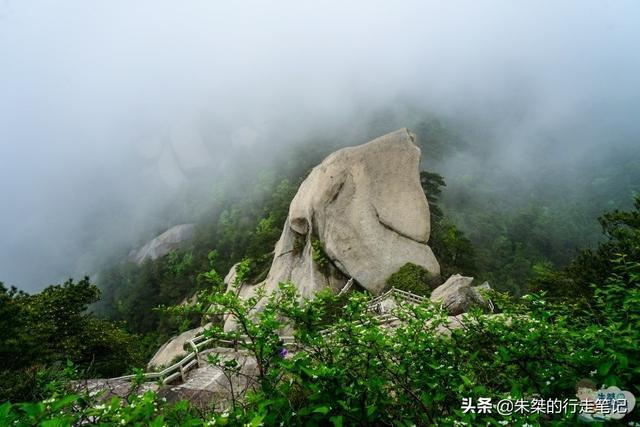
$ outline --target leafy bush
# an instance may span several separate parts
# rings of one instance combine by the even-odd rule
[[[403,290],[414,293],[418,295],[422,295],[429,296],[438,284],[439,280],[425,269],[412,263],[407,263],[389,277],[386,282],[386,289],[394,288]]]
[[[580,298],[589,299],[593,298],[595,288],[591,284],[604,282],[610,274],[621,253],[631,260],[640,260],[640,196],[635,198],[634,208],[628,211],[615,210],[602,215],[599,219],[605,238],[598,246],[596,250],[583,250],[565,269],[555,270],[549,265],[538,265],[536,278],[530,283],[530,289],[535,292],[545,291],[549,297],[560,299],[569,298],[573,299]]]
[[[516,299],[505,294],[492,294],[503,311],[497,315],[487,315],[478,310],[465,315],[462,328],[450,327],[448,314],[427,302],[419,306],[401,305],[394,313],[404,322],[392,329],[382,326],[366,307],[367,295],[356,293],[352,295],[328,334],[324,332],[328,293],[299,305],[299,297],[291,284],[281,284],[279,293],[267,297],[261,290],[252,298],[241,300],[233,293],[213,293],[207,299],[214,311],[230,313],[238,326],[238,332],[225,332],[216,327],[206,332],[213,338],[231,339],[241,333],[250,338],[239,345],[255,357],[258,367],[257,388],[242,404],[235,404],[231,412],[237,416],[238,424],[259,418],[265,425],[299,425],[410,424],[425,425],[484,424],[535,425],[552,422],[558,425],[575,425],[577,415],[532,413],[508,415],[464,413],[460,408],[463,398],[491,397],[495,402],[501,399],[574,398],[576,382],[589,376],[597,385],[616,386],[640,395],[640,308],[640,263],[620,256],[612,261],[614,268],[607,280],[594,290],[595,300],[588,309],[568,302],[554,303],[537,294]],[[282,358],[279,332],[288,325],[293,326],[300,349],[290,356]],[[230,376],[242,374],[236,368],[213,358]],[[625,421],[640,420],[638,411],[626,416]],[[262,310],[255,315],[258,304]]]
[[[151,392],[127,402],[115,400],[101,407],[86,396],[57,396],[41,403],[5,404],[0,407],[0,424],[18,421],[18,425],[38,425],[48,419],[53,426],[77,424],[90,418],[105,425],[127,424],[148,425],[202,425],[213,421],[226,425],[386,425],[537,425],[541,424],[576,425],[576,415],[529,413],[511,415],[464,413],[460,403],[466,398],[490,397],[494,403],[500,399],[575,398],[575,384],[583,378],[591,378],[597,385],[616,386],[640,395],[640,263],[622,255],[612,261],[613,270],[607,280],[594,290],[594,303],[587,309],[567,303],[555,304],[536,294],[519,299],[496,293],[492,296],[504,310],[500,315],[486,315],[477,310],[466,315],[461,328],[451,327],[447,313],[427,302],[417,306],[401,304],[394,313],[404,321],[396,328],[385,328],[367,309],[368,296],[354,293],[327,335],[323,321],[328,294],[300,305],[295,288],[289,284],[282,284],[278,293],[268,296],[259,290],[254,298],[242,300],[234,292],[203,294],[212,310],[231,314],[238,325],[238,332],[227,332],[215,327],[206,333],[213,338],[230,338],[241,332],[250,338],[239,345],[256,359],[258,368],[257,388],[243,400],[234,400],[226,413],[198,413],[184,402],[174,406],[163,404]],[[279,331],[287,325],[294,327],[299,349],[283,357]],[[211,361],[218,364],[231,376],[241,374],[236,367],[213,357]],[[625,417],[624,423],[640,421],[640,412],[635,411]],[[254,311],[259,303],[263,308],[258,314]]]
[[[323,244],[320,240],[316,238],[312,238],[311,242],[312,248],[312,258],[313,262],[317,265],[320,270],[327,268],[329,263],[329,259],[324,250]]]
[[[7,289],[0,283],[0,306],[3,314],[0,318],[0,328],[3,332],[0,341],[0,375],[3,385],[0,389],[0,400],[13,399],[30,399],[38,396],[40,392],[39,381],[57,371],[56,366],[65,363],[70,358],[85,375],[114,376],[121,374],[132,366],[143,364],[138,338],[122,330],[117,325],[97,318],[87,312],[87,307],[99,297],[99,290],[86,278],[76,283],[70,280],[61,285],[50,286],[38,294],[30,295]]]
[[[440,263],[441,269],[441,275],[445,278],[457,273],[473,276],[477,274],[476,255],[472,242],[466,237],[465,233],[448,220],[441,209],[439,199],[442,192],[442,187],[446,186],[444,179],[440,174],[424,171],[420,175],[421,184],[428,201],[430,213],[431,234],[429,244]]]

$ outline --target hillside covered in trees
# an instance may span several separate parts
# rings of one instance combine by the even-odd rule
[[[2,343],[4,399],[15,402],[45,400],[54,404],[3,404],[1,419],[35,424],[47,419],[65,424],[89,417],[111,422],[160,423],[166,419],[179,424],[212,420],[225,423],[354,423],[398,419],[426,424],[476,420],[477,414],[459,412],[458,403],[469,394],[528,396],[532,393],[566,396],[581,377],[596,377],[599,382],[637,392],[637,313],[640,259],[640,196],[631,208],[607,211],[598,218],[601,235],[591,238],[594,223],[572,220],[579,237],[566,231],[568,225],[551,213],[566,206],[535,208],[533,193],[525,209],[517,201],[496,218],[471,195],[460,197],[469,188],[446,185],[444,176],[423,169],[419,180],[430,204],[431,245],[445,278],[458,273],[489,281],[496,290],[490,294],[500,314],[489,318],[480,310],[469,313],[465,323],[469,326],[445,336],[438,329],[447,315],[435,306],[402,307],[395,314],[406,322],[388,333],[366,309],[367,292],[357,291],[344,298],[325,291],[299,307],[295,283],[283,286],[280,296],[270,298],[257,320],[249,314],[254,300],[245,301],[226,289],[221,277],[238,259],[242,261],[236,280],[253,285],[265,279],[292,200],[307,168],[299,167],[266,176],[259,173],[247,180],[255,190],[237,198],[222,196],[214,205],[218,215],[200,220],[188,245],[156,259],[136,264],[128,255],[99,273],[98,287],[85,279],[50,287],[34,296],[2,286],[3,331],[9,331]],[[134,388],[124,408],[118,399],[112,401],[113,415],[87,397],[73,393],[71,384],[83,378],[112,377],[129,372],[140,372],[154,351],[173,334],[212,320],[212,310],[244,318],[245,333],[263,337],[266,342],[248,344],[246,350],[265,366],[258,379],[259,389],[248,402],[231,408],[235,420],[213,408],[203,413],[189,402],[158,408],[155,394],[136,395]],[[409,263],[387,279],[387,286],[427,296],[438,283],[424,270]],[[422,124],[421,148],[424,153],[454,148],[463,152],[467,144],[433,120]],[[292,360],[278,356],[280,322],[295,324],[295,337],[315,351],[298,352]],[[556,417],[539,413],[514,415],[515,424],[547,422]],[[341,331],[336,341],[327,342],[319,332],[330,326]],[[478,228],[465,229],[456,222],[478,221]],[[348,326],[363,322],[370,326],[354,331]],[[358,339],[369,343],[365,353],[358,349]],[[197,293],[199,304],[183,304]],[[504,323],[504,318],[524,317],[523,321]],[[157,408],[150,411],[133,410],[136,405]],[[587,239],[597,243],[578,250]],[[396,390],[393,398],[383,391],[390,387]],[[571,258],[566,260],[570,245],[576,245]],[[313,260],[322,265],[322,251]],[[566,232],[556,237],[553,226]],[[372,371],[377,366],[385,366],[388,371]],[[423,388],[432,383],[432,395]],[[481,187],[477,178],[472,189]],[[587,201],[573,201],[580,207]],[[597,338],[606,329],[607,337]]]
[[[437,426],[640,425],[640,258],[640,2],[567,2],[399,1],[157,2],[21,1],[0,2],[0,426],[68,427],[75,426]]]
[[[630,207],[640,178],[640,150],[630,150],[606,160],[606,164],[582,171],[579,179],[573,176],[565,181],[555,176],[535,182],[504,183],[508,178],[498,170],[480,167],[449,172],[452,166],[443,171],[442,165],[456,165],[459,158],[474,158],[482,165],[483,153],[478,153],[474,141],[465,138],[436,119],[421,119],[411,128],[423,153],[421,180],[431,208],[432,234],[430,244],[443,269],[443,278],[458,273],[489,281],[494,288],[517,295],[527,294],[531,283],[536,282],[548,272],[568,266],[581,250],[594,248],[602,239],[601,227],[597,220],[602,211]],[[163,258],[138,265],[125,256],[99,273],[97,282],[103,295],[94,310],[102,316],[127,323],[133,333],[158,333],[158,346],[180,327],[153,308],[162,305],[174,305],[193,295],[204,286],[200,273],[212,267],[224,274],[239,260],[249,259],[251,281],[257,283],[263,279],[271,263],[273,249],[282,231],[290,203],[298,187],[310,169],[339,144],[331,141],[317,142],[312,146],[305,144],[266,170],[257,165],[238,180],[212,184],[211,192],[218,195],[202,216],[183,217],[179,220],[196,221],[197,229],[194,240],[186,247]],[[397,117],[379,116],[366,134],[394,127]],[[190,207],[189,196],[185,194],[184,204]]]

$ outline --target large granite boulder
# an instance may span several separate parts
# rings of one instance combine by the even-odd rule
[[[132,260],[139,265],[143,263],[147,260],[154,260],[162,257],[172,251],[180,248],[193,237],[194,231],[194,224],[180,224],[169,229],[153,239],[137,250],[132,251],[129,255]]]
[[[315,167],[300,187],[290,206],[288,217],[281,236],[276,246],[273,261],[265,283],[268,291],[276,288],[279,282],[292,281],[303,296],[309,296],[326,287],[339,290],[351,276],[359,285],[375,294],[379,294],[383,289],[387,278],[408,262],[421,266],[434,275],[440,275],[439,265],[427,243],[430,231],[429,209],[419,178],[420,149],[414,144],[414,136],[404,128],[359,146],[342,149],[328,156],[319,166]],[[241,294],[251,294],[253,286],[242,286]]]

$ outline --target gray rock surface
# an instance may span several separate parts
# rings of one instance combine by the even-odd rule
[[[303,296],[309,296],[326,287],[339,290],[351,276],[358,284],[375,294],[379,294],[383,289],[387,278],[408,262],[422,266],[434,275],[439,275],[440,267],[427,243],[430,231],[428,203],[420,184],[419,173],[420,151],[414,142],[414,136],[404,128],[359,146],[342,149],[330,155],[310,173],[299,189],[290,206],[288,217],[281,236],[276,246],[273,261],[265,283],[268,291],[276,289],[279,282],[292,281]],[[321,243],[326,261],[324,268],[314,261],[314,241]],[[243,286],[240,295],[251,295],[254,286]]]
[[[256,360],[245,351],[222,348],[216,348],[200,353],[200,367],[189,372],[184,383],[162,388],[158,394],[162,397],[166,397],[169,402],[174,402],[186,399],[197,406],[208,409],[227,410],[233,399],[243,399],[248,391],[258,389],[259,385],[257,381],[258,371]],[[238,364],[239,375],[226,375],[220,367],[212,365],[207,362],[208,354],[217,353],[222,361],[234,359]]]
[[[154,355],[148,364],[148,369],[155,369],[164,366],[164,367],[169,366],[174,359],[180,356],[182,357],[187,355],[187,351],[184,350],[184,345],[189,341],[201,333],[208,325],[189,330],[179,335],[172,338],[163,345]]]
[[[181,248],[184,244],[192,238],[194,233],[194,224],[181,224],[173,227],[151,240],[142,247],[136,251],[132,251],[130,254],[131,259],[139,265],[143,263],[147,260],[154,260],[163,256],[174,250]]]
[[[237,279],[237,268],[239,264],[240,263],[235,263],[231,268],[223,280],[227,291],[231,289],[232,286],[234,286]]]
[[[442,307],[448,311],[450,315],[455,316],[468,311],[474,305],[486,306],[488,304],[484,300],[479,290],[490,290],[489,282],[485,282],[481,285],[477,287],[472,287],[473,277],[467,277],[457,274],[452,276],[444,283],[432,291],[430,298],[431,301],[442,304]]]

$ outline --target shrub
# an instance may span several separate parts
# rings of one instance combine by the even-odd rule
[[[491,398],[494,403],[502,399],[575,399],[575,386],[582,379],[589,378],[597,385],[616,386],[640,395],[640,360],[636,357],[640,349],[640,264],[622,255],[612,261],[614,268],[607,280],[594,290],[595,299],[587,311],[568,303],[555,304],[535,295],[515,299],[504,294],[493,295],[503,309],[500,315],[485,315],[478,310],[467,314],[462,328],[449,329],[447,313],[427,301],[421,305],[401,304],[393,313],[404,321],[394,329],[381,325],[367,308],[368,296],[358,293],[353,293],[329,334],[321,333],[326,327],[322,322],[330,294],[299,304],[299,297],[292,284],[282,284],[278,293],[266,297],[260,290],[254,298],[243,300],[232,292],[203,295],[214,311],[231,313],[240,331],[250,338],[240,346],[255,358],[259,372],[256,378],[258,386],[242,403],[236,401],[222,414],[197,412],[185,402],[168,406],[150,392],[126,402],[115,399],[105,405],[98,405],[90,396],[60,395],[39,403],[0,405],[0,425],[79,425],[89,419],[101,425],[202,425],[206,423],[228,425],[512,425],[577,425],[576,414],[515,413],[508,415],[464,412],[461,408],[463,399]],[[279,333],[286,325],[293,326],[300,348],[293,354],[282,358]],[[213,358],[228,375],[242,375],[235,365]],[[219,328],[206,332],[214,338],[233,337],[237,332],[225,333]],[[640,412],[634,411],[623,419],[624,424],[640,421]],[[260,303],[263,309],[255,316],[254,308]],[[450,330],[450,334],[442,334],[442,328]]]
[[[321,271],[327,268],[329,263],[329,259],[324,250],[323,244],[320,240],[316,238],[312,238],[311,242],[312,248],[312,258],[314,262],[319,268]]]
[[[438,278],[420,266],[411,263],[407,263],[388,278],[386,282],[386,289],[395,288],[414,293],[415,294],[429,296],[431,292],[438,284]]]

